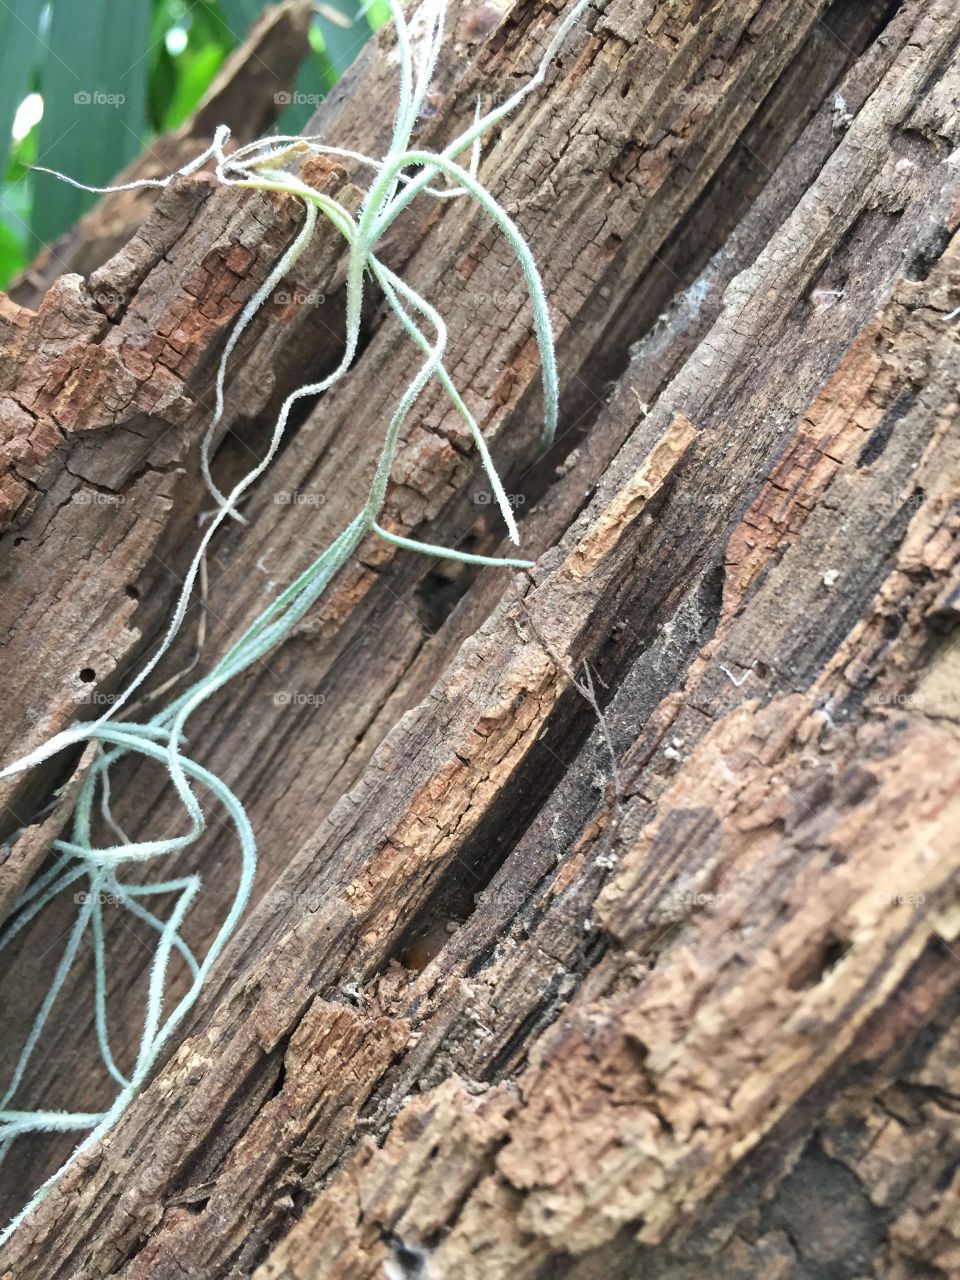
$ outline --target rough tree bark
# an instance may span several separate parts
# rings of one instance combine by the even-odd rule
[[[565,412],[556,449],[538,458],[538,370],[515,268],[480,214],[459,202],[413,209],[385,253],[451,320],[454,373],[496,451],[538,567],[512,582],[366,546],[288,645],[197,717],[191,748],[247,802],[261,842],[256,901],[176,1049],[110,1137],[73,1167],[0,1255],[0,1274],[21,1277],[557,1278],[948,1277],[960,1274],[960,754],[958,324],[960,297],[960,12],[951,0],[598,0],[538,96],[487,147],[481,175],[521,225],[543,267],[560,347]],[[296,202],[219,191],[202,175],[171,188],[112,258],[51,281],[41,301],[0,299],[0,418],[4,431],[4,759],[92,709],[155,642],[197,538],[197,442],[209,414],[212,370],[230,324],[297,227]],[[303,417],[249,504],[250,528],[224,531],[212,567],[202,651],[192,628],[157,677],[212,659],[358,508],[386,414],[416,358],[392,321],[372,307],[355,372]],[[242,343],[216,473],[238,476],[266,437],[279,399],[340,354],[343,263],[333,238],[320,240]],[[440,397],[426,395],[403,443],[388,523],[415,536],[491,551],[498,537],[470,446]],[[420,136],[434,144],[531,68],[561,5],[505,0],[497,6],[453,5],[454,32]],[[55,1033],[26,1093],[90,1111],[110,1096],[93,1041],[89,968],[79,965],[59,1005]],[[394,65],[384,33],[319,113],[316,126],[340,144],[375,153],[389,131]],[[45,809],[64,762],[5,792],[10,828],[41,815],[0,867],[7,899],[39,864],[63,809]],[[26,1026],[73,905],[65,903],[29,931],[3,979],[4,1018]],[[118,1054],[135,1047],[149,952],[118,925],[110,972]],[[201,948],[215,930],[237,861],[230,838],[213,830],[202,851],[208,893],[190,915],[189,940]],[[162,832],[179,820],[157,770],[129,768],[118,812],[124,827]],[[8,1211],[65,1155],[55,1138],[15,1148],[4,1169]],[[304,175],[356,205],[358,174],[315,162]]]

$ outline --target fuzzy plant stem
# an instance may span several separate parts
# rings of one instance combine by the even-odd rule
[[[61,893],[85,879],[89,890],[77,894],[79,909],[51,983],[24,1044],[0,1107],[0,1161],[15,1138],[31,1132],[86,1132],[69,1162],[109,1131],[143,1085],[198,998],[206,977],[241,920],[257,867],[255,839],[244,806],[225,783],[184,753],[187,721],[202,704],[286,639],[369,535],[405,550],[477,566],[530,568],[529,560],[475,555],[407,537],[386,528],[380,521],[402,428],[427,386],[435,379],[469,432],[512,543],[520,543],[516,520],[480,427],[444,366],[447,328],[439,311],[378,259],[375,248],[393,223],[417,197],[472,200],[504,234],[517,259],[530,299],[542,365],[545,439],[549,444],[556,430],[559,390],[555,352],[545,290],[522,233],[478,178],[482,138],[543,83],[552,60],[590,0],[578,0],[557,26],[532,77],[508,99],[484,114],[479,100],[472,124],[438,154],[410,146],[442,48],[446,0],[422,0],[417,57],[400,0],[389,0],[399,51],[398,103],[390,144],[380,159],[328,145],[318,138],[278,134],[227,152],[230,130],[219,125],[208,148],[173,175],[97,189],[57,174],[83,190],[112,191],[165,186],[213,161],[220,184],[292,196],[304,203],[303,225],[238,316],[225,343],[216,376],[214,412],[201,443],[201,473],[216,506],[186,574],[160,645],[99,719],[68,728],[0,771],[0,778],[23,772],[76,742],[93,741],[101,745],[78,791],[69,838],[53,840],[54,863],[23,892],[0,939],[0,952]],[[325,550],[253,621],[211,670],[145,723],[116,718],[160,663],[179,633],[212,540],[226,519],[246,523],[238,505],[275,459],[296,401],[320,395],[346,376],[358,351],[366,278],[376,280],[389,307],[424,360],[390,415],[364,506]],[[321,219],[344,238],[348,251],[344,350],[330,374],[289,394],[281,406],[266,452],[258,464],[225,494],[212,476],[212,450],[224,416],[228,365],[243,335],[281,281],[289,276],[317,234]],[[103,1113],[11,1109],[88,929],[94,954],[94,1020],[101,1058],[120,1091]],[[224,808],[240,842],[240,867],[232,904],[201,960],[180,935],[201,886],[194,873],[145,883],[127,883],[120,872],[193,847],[206,829],[205,813],[196,786]],[[116,1062],[109,1042],[107,936],[103,907],[107,902],[131,914],[157,934],[139,1048],[129,1071]],[[159,839],[129,840],[111,813],[110,769],[132,754],[164,765],[187,818],[186,831]],[[372,169],[374,176],[356,218],[333,198],[316,191],[284,166],[308,153],[334,156]],[[181,956],[190,985],[165,1017],[164,994],[173,953]],[[52,1176],[0,1235],[1,1245],[53,1185],[63,1169]],[[102,847],[94,844],[94,812],[120,842]],[[142,901],[171,896],[174,901],[165,918]],[[470,151],[469,170],[458,164],[455,157]]]

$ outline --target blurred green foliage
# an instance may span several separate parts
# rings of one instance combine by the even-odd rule
[[[222,63],[266,5],[266,0],[1,0],[0,5],[0,288],[28,264],[43,246],[64,232],[97,198],[49,176],[30,171],[35,162],[59,170],[92,185],[104,185],[160,133],[178,126],[192,113]],[[386,0],[330,0],[319,5],[311,35],[312,53],[302,65],[293,99],[279,120],[283,132],[299,132],[319,101],[355,57],[368,35],[390,18]]]

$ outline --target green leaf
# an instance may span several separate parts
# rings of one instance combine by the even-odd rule
[[[351,21],[351,26],[347,28],[332,22],[321,14],[312,27],[310,35],[313,54],[301,67],[296,84],[292,104],[283,112],[278,125],[280,132],[287,133],[301,133],[327,93],[335,84],[370,36],[370,29],[360,16],[361,0],[340,0],[339,8]]]
[[[307,123],[338,78],[336,70],[321,45],[320,50],[314,50],[301,66],[297,79],[291,105],[285,108],[278,121],[278,132],[288,134],[303,132]]]
[[[216,44],[209,44],[194,52],[188,48],[176,60],[176,76],[174,92],[162,122],[163,130],[176,128],[192,114],[226,56],[224,50]]]
[[[206,43],[216,43],[226,52],[233,50],[239,40],[225,20],[215,0],[194,0],[187,8],[186,21],[189,29],[191,46],[198,48]]]
[[[6,219],[0,218],[0,288],[5,288],[13,276],[20,272],[27,264],[29,256],[25,248],[23,234],[8,223]]]
[[[366,11],[366,19],[374,33],[391,21],[390,9],[387,0],[371,0]]]
[[[321,11],[318,21],[326,50],[339,76],[351,65],[370,36],[370,26],[362,17],[362,0],[337,0],[337,4],[326,4],[325,8],[338,10],[348,22],[348,27],[333,22]]]
[[[226,56],[235,47],[236,41],[217,9],[209,3],[193,3],[189,9],[183,0],[155,0],[154,18],[151,30],[152,53],[149,77],[150,124],[159,132],[178,127],[195,109]],[[186,44],[181,52],[171,54],[166,43],[168,34],[175,26],[186,32]]]
[[[149,0],[54,0],[43,72],[44,116],[40,126],[39,163],[71,174],[79,180],[94,185],[104,185],[145,146],[146,88],[151,10]],[[33,229],[44,242],[57,238],[96,198],[40,173],[36,177]]]
[[[37,161],[38,137],[39,129],[35,125],[22,140],[13,143],[9,157],[5,179],[7,186],[7,193],[17,190],[26,191],[32,180],[30,169]]]
[[[22,271],[33,257],[35,242],[29,227],[31,200],[30,182],[22,181],[0,187],[0,288],[5,288],[12,277]]]
[[[0,174],[5,173],[11,146],[11,133],[16,111],[30,89],[33,76],[42,54],[39,33],[42,0],[6,0],[0,8]]]
[[[177,93],[178,76],[176,63],[162,41],[153,58],[148,81],[148,118],[151,127],[158,132],[163,131],[167,126],[171,105]]]
[[[258,17],[265,7],[265,0],[219,0],[221,12],[226,23],[238,44],[245,39],[254,20]]]
[[[165,116],[176,89],[176,72],[173,59],[166,46],[166,36],[179,17],[179,5],[173,0],[154,0],[150,31],[150,45],[147,105],[149,124],[158,131],[162,129]]]
[[[14,231],[25,245],[32,237],[29,228],[30,211],[32,206],[32,195],[29,182],[20,182],[0,188],[0,216]]]

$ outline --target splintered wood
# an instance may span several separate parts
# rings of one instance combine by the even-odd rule
[[[950,0],[868,2],[598,3],[543,87],[485,151],[481,174],[527,236],[543,269],[560,355],[564,410],[557,449],[538,460],[539,371],[515,264],[478,211],[458,201],[413,206],[383,253],[450,321],[450,370],[492,444],[536,569],[509,581],[365,545],[289,643],[195,718],[190,750],[244,798],[261,841],[255,903],[170,1057],[108,1138],[75,1164],[0,1254],[0,1275],[18,1280],[166,1280],[253,1275],[260,1280],[608,1280],[836,1276],[942,1280],[960,1274],[960,698],[960,330],[959,11]],[[38,742],[106,697],[160,635],[207,502],[196,467],[217,356],[231,324],[300,224],[296,202],[214,190],[202,175],[168,189],[130,241],[34,297],[0,303],[1,502],[9,523],[3,585],[3,759]],[[157,678],[215,658],[359,509],[386,414],[419,356],[375,305],[353,375],[297,421],[281,454],[211,558],[204,653],[189,626]],[[215,475],[245,472],[286,392],[340,359],[343,245],[322,237],[246,336],[235,363]],[[489,492],[457,418],[431,389],[402,439],[384,521],[401,534],[493,554],[500,536]],[[452,4],[451,39],[419,137],[434,147],[535,66],[558,6]],[[67,981],[49,1051],[25,1093],[95,1110],[111,1093],[99,1075],[86,958]],[[384,31],[314,122],[332,143],[379,154],[391,129],[397,55]],[[71,761],[4,795],[27,834],[0,863],[0,891],[10,896],[42,859],[66,806],[44,808]],[[135,1055],[149,949],[134,933],[116,938],[109,976],[115,1054]],[[4,1022],[25,1027],[49,974],[33,958],[67,927],[69,903],[31,925],[3,980]],[[115,812],[126,830],[162,832],[183,819],[153,767],[130,767]],[[7,1213],[69,1149],[53,1134],[6,1157]],[[237,865],[230,839],[212,823],[199,870],[224,885]],[[365,175],[331,163],[312,177],[356,209]],[[216,892],[187,919],[187,940],[202,951],[222,916]],[[575,687],[588,673],[604,722]]]

